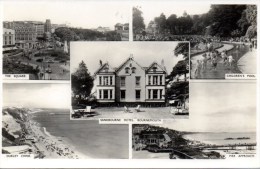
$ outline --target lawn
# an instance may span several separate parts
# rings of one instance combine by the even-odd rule
[[[167,119],[184,118],[188,118],[188,116],[186,115],[174,115],[170,113],[170,107],[165,107],[145,108],[140,108],[141,111],[136,113],[135,108],[129,108],[130,112],[126,113],[125,111],[124,113],[124,107],[103,107],[101,108],[96,108],[91,110],[96,112],[95,113],[96,115],[92,117],[82,117],[85,119],[94,120],[92,119],[107,118],[121,118],[125,119],[129,118],[134,119],[145,119],[143,118],[150,119]]]

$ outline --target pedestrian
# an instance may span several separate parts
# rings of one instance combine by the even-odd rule
[[[207,62],[207,54],[205,53],[201,56],[203,56],[202,63],[202,68],[204,72],[206,70]]]
[[[202,66],[200,60],[197,60],[197,63],[195,71],[195,78],[200,78],[201,68]]]
[[[252,51],[252,48],[253,46],[251,42],[250,44],[249,48],[250,46],[250,51]]]
[[[212,66],[215,71],[217,68],[217,57],[215,57],[217,56],[213,57],[212,62]]]
[[[229,56],[228,57],[228,63],[229,67],[231,67],[234,60],[232,55],[231,55]]]

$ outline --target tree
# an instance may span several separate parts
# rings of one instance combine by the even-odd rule
[[[145,29],[144,18],[142,16],[142,10],[141,12],[140,7],[133,7],[133,27],[134,33],[137,33]]]
[[[245,12],[246,12],[246,17],[248,21],[251,25],[256,25],[257,21],[257,6],[255,5],[247,5]]]
[[[72,90],[75,96],[79,96],[79,99],[86,99],[91,93],[91,91],[93,87],[94,83],[93,84],[94,79],[90,76],[90,73],[89,73],[85,63],[82,61],[79,65],[79,66],[75,73],[74,72],[71,76]]]
[[[231,32],[239,28],[237,23],[240,19],[244,10],[246,9],[246,5],[211,5],[211,9],[209,12],[209,13],[211,16],[211,23],[212,21],[211,27],[211,31],[210,31],[212,36],[228,37],[231,36]]]
[[[249,20],[248,22],[246,10],[244,10],[242,14],[240,19],[239,19],[237,23],[240,29],[242,37],[244,35],[245,35],[247,30],[250,25]]]
[[[172,72],[166,77],[169,79],[169,83],[174,79],[179,76],[184,75],[184,81],[178,81],[171,83],[171,87],[166,90],[166,96],[169,97],[173,96],[173,95],[177,97],[183,102],[185,102],[186,96],[189,92],[189,83],[187,80],[186,74],[189,73],[188,64],[189,66],[189,44],[187,43],[179,43],[176,47],[174,51],[174,53],[178,58],[178,55],[182,54],[184,59],[185,60],[181,60],[173,67]]]
[[[176,27],[178,22],[177,15],[173,14],[168,17],[166,22],[171,34],[176,34]]]
[[[178,43],[178,45],[176,46],[174,50],[174,54],[177,56],[181,54],[182,54],[184,59],[187,60],[189,59],[189,43],[183,42],[185,43]]]
[[[155,16],[154,21],[158,26],[159,32],[161,33],[165,31],[167,25],[166,24],[166,17],[162,12],[161,15],[158,17],[156,17]]]
[[[245,11],[246,15],[246,18],[248,22],[251,25],[248,28],[247,33],[246,31],[246,36],[250,38],[253,38],[257,36],[257,9],[256,5],[248,5]]]

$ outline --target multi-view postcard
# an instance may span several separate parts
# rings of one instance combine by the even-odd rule
[[[259,19],[257,9],[260,2],[256,0],[227,0],[221,4],[215,0],[181,1],[110,0],[86,1],[59,0],[31,1],[0,1],[2,27],[0,28],[2,45],[1,74],[1,116],[0,168],[129,168],[211,168],[212,166],[220,168],[260,168],[259,129],[259,86],[258,82],[259,72],[257,25]]]

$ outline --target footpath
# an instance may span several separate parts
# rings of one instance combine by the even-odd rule
[[[257,70],[257,53],[256,49],[251,50],[253,51],[249,51],[238,60],[237,64],[240,71],[244,74],[256,74]]]

